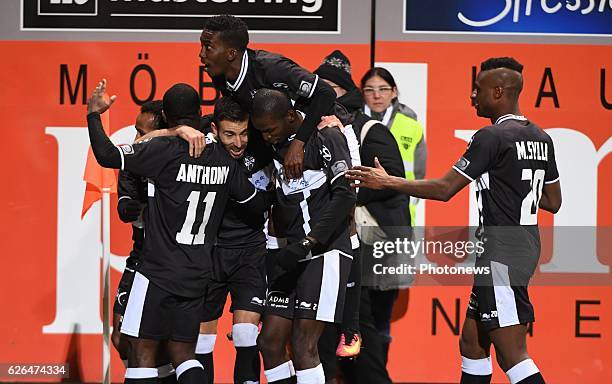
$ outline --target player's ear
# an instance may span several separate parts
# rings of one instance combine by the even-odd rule
[[[495,86],[495,91],[494,95],[496,99],[501,99],[504,93],[504,88],[501,86],[497,86],[496,88]]]
[[[238,57],[238,53],[237,49],[233,48],[228,48],[227,51],[227,60],[231,62],[232,61],[233,61]]]
[[[211,127],[212,131],[215,136],[218,136],[218,130],[216,124],[213,122],[211,122]]]

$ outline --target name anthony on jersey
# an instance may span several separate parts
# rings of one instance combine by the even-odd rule
[[[203,184],[225,184],[229,173],[229,166],[204,166],[192,164],[187,164],[181,163],[176,179],[176,181]]]

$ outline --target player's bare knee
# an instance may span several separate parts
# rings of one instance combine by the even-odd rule
[[[300,360],[304,357],[310,360],[318,356],[318,338],[302,329],[298,328],[294,328],[291,338],[292,349],[296,357]]]
[[[285,348],[284,344],[280,338],[269,332],[262,331],[257,338],[257,345],[259,349],[263,356],[268,356],[275,355],[280,353],[284,353]]]
[[[480,345],[477,338],[470,335],[466,335],[465,333],[462,333],[459,340],[459,347],[461,355],[468,358],[473,359],[477,359],[486,358],[488,355],[487,351]]]

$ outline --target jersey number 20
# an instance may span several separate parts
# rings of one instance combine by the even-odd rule
[[[530,190],[526,197],[522,200],[521,210],[520,225],[537,225],[537,215],[539,203],[542,195],[543,184],[544,184],[545,171],[541,169],[534,170],[527,168],[522,170],[522,181],[530,181]]]
[[[192,245],[204,244],[205,236],[205,231],[212,209],[214,201],[216,196],[216,192],[208,192],[203,199],[205,206],[203,218],[196,235],[192,234],[193,227],[196,217],[197,209],[200,199],[200,191],[192,191],[187,199],[189,203],[185,220],[180,232],[176,233],[176,241],[181,244]]]

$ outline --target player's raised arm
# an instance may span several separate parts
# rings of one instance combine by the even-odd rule
[[[99,164],[104,167],[117,169],[121,167],[121,155],[118,150],[109,139],[104,130],[100,119],[100,115],[110,108],[110,107],[116,99],[115,95],[109,97],[106,91],[106,79],[103,79],[98,85],[88,100],[87,117],[89,136],[93,152]]]
[[[115,146],[108,137],[105,132],[99,115],[106,111],[115,100],[116,96],[109,97],[106,93],[106,82],[104,78],[96,88],[88,101],[88,113],[87,118],[89,135],[93,153],[98,163],[102,166],[108,168],[127,170],[137,175],[148,177],[156,177],[170,158],[165,155],[167,146],[162,138],[138,144],[131,145],[127,144]]]

